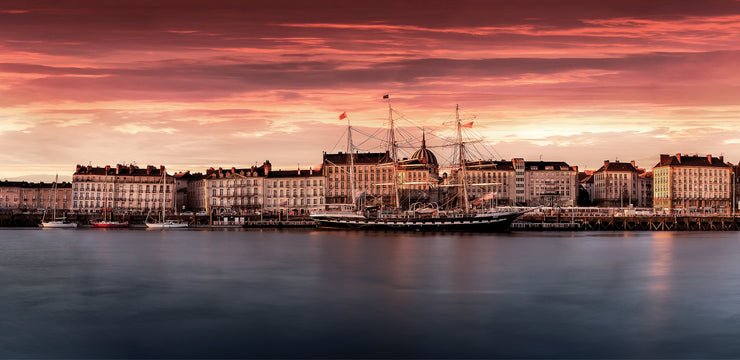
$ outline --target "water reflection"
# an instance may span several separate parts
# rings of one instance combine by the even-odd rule
[[[671,288],[673,272],[673,244],[674,238],[673,233],[665,232],[657,232],[652,236],[651,247],[651,259],[648,265],[648,284],[647,284],[649,295],[647,313],[648,321],[651,327],[656,331],[663,331],[666,324],[667,316],[669,316],[667,303],[671,295]]]
[[[483,357],[528,358],[579,357],[738,357],[740,347],[737,343],[740,295],[740,244],[735,233],[679,233],[658,232],[464,234],[296,231],[189,231],[167,232],[135,231],[2,231],[0,244],[0,357],[64,358],[261,357]]]

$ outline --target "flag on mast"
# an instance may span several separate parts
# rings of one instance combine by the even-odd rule
[[[346,112],[343,112],[343,113],[339,115],[339,120],[343,120],[343,119],[347,118],[347,116]]]
[[[461,125],[464,128],[471,128],[473,127],[473,123],[474,123],[472,120],[471,122],[465,123]]]
[[[383,97],[383,99],[389,99],[389,94],[385,94]]]

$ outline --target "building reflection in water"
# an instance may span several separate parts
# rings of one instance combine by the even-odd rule
[[[655,232],[652,237],[651,248],[652,252],[647,271],[647,280],[648,302],[647,313],[648,325],[656,331],[663,331],[668,319],[669,313],[668,309],[671,296],[673,279],[674,263],[673,259],[674,253],[674,234],[670,232]]]

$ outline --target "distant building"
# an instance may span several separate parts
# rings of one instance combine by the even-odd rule
[[[260,167],[254,166],[247,168],[216,169],[212,168],[208,169],[202,178],[192,178],[192,184],[187,186],[189,193],[188,197],[194,199],[191,203],[200,205],[205,203],[205,211],[216,214],[233,213],[244,215],[258,213],[265,203],[264,192],[264,184],[265,178],[271,171],[272,166],[269,161],[265,161]],[[194,207],[200,210],[199,206]]]
[[[594,172],[594,204],[599,206],[614,207],[620,207],[637,206],[640,202],[638,192],[638,180],[641,173],[635,165],[634,161],[627,163],[617,161],[613,162],[605,160],[603,166]]]
[[[476,201],[480,199],[506,205],[547,206],[575,206],[578,195],[578,183],[577,179],[578,169],[560,161],[526,161],[521,158],[516,158],[509,161],[495,161],[491,160],[471,161],[466,163],[467,182],[469,186],[468,192],[471,200]],[[456,171],[451,176],[450,182],[460,183],[455,179],[460,171]]]
[[[653,186],[654,180],[652,171],[647,171],[638,168],[641,172],[638,178],[637,189],[638,201],[637,206],[643,208],[653,208],[653,200],[654,196],[653,191]]]
[[[586,170],[588,171],[578,173],[579,190],[579,194],[577,202],[578,206],[592,206],[594,199],[594,180],[593,171]]]
[[[53,183],[31,183],[23,181],[17,182],[2,181],[0,184],[0,210],[11,210],[30,211],[48,209],[54,208],[54,203],[55,195],[53,190]],[[72,205],[72,183],[61,182],[57,185],[56,196],[56,208],[59,210],[70,210]]]
[[[304,214],[323,209],[325,204],[325,195],[324,191],[325,183],[325,178],[320,169],[298,169],[294,170],[274,170],[269,172],[265,179],[265,199],[264,210],[268,214],[275,214],[277,213],[299,215]]]
[[[335,154],[323,154],[322,170],[326,180],[325,196],[327,204],[347,204],[352,203],[353,195],[367,199],[386,199],[390,201],[393,191],[393,178],[394,172],[392,163],[388,152],[380,153],[357,153],[353,154],[354,171],[350,171],[350,154],[340,152]],[[355,181],[353,190],[349,175],[354,173]]]
[[[732,167],[724,162],[723,156],[714,157],[710,155],[702,156],[690,156],[679,154],[674,156],[661,154],[659,163],[653,168],[654,187],[654,208],[665,212],[692,213],[730,213],[732,209],[731,198],[731,173]]]
[[[425,139],[423,136],[421,146],[410,158],[403,158],[396,161],[395,168],[389,152],[377,153],[354,153],[352,160],[355,169],[350,169],[350,155],[342,152],[331,154],[324,153],[322,167],[327,182],[326,189],[326,200],[327,204],[352,203],[354,191],[354,198],[367,204],[393,204],[395,195],[394,190],[394,181],[398,190],[399,203],[406,206],[420,201],[427,202],[436,202],[438,198],[438,186],[441,180],[439,173],[439,165],[435,154],[426,147]],[[350,180],[351,174],[354,174],[354,189]]]
[[[161,211],[163,204],[166,211],[170,212],[175,210],[175,191],[174,178],[167,174],[164,166],[156,167],[150,165],[143,169],[133,165],[123,165],[119,164],[115,167],[108,166],[98,167],[77,165],[72,184],[72,209],[81,212],[95,213],[106,211],[123,211],[139,213],[145,213],[150,210]]]

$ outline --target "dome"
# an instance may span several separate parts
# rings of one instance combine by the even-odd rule
[[[411,159],[418,160],[423,163],[438,166],[438,163],[436,157],[431,150],[426,148],[425,140],[425,136],[423,133],[421,148],[412,155]]]

